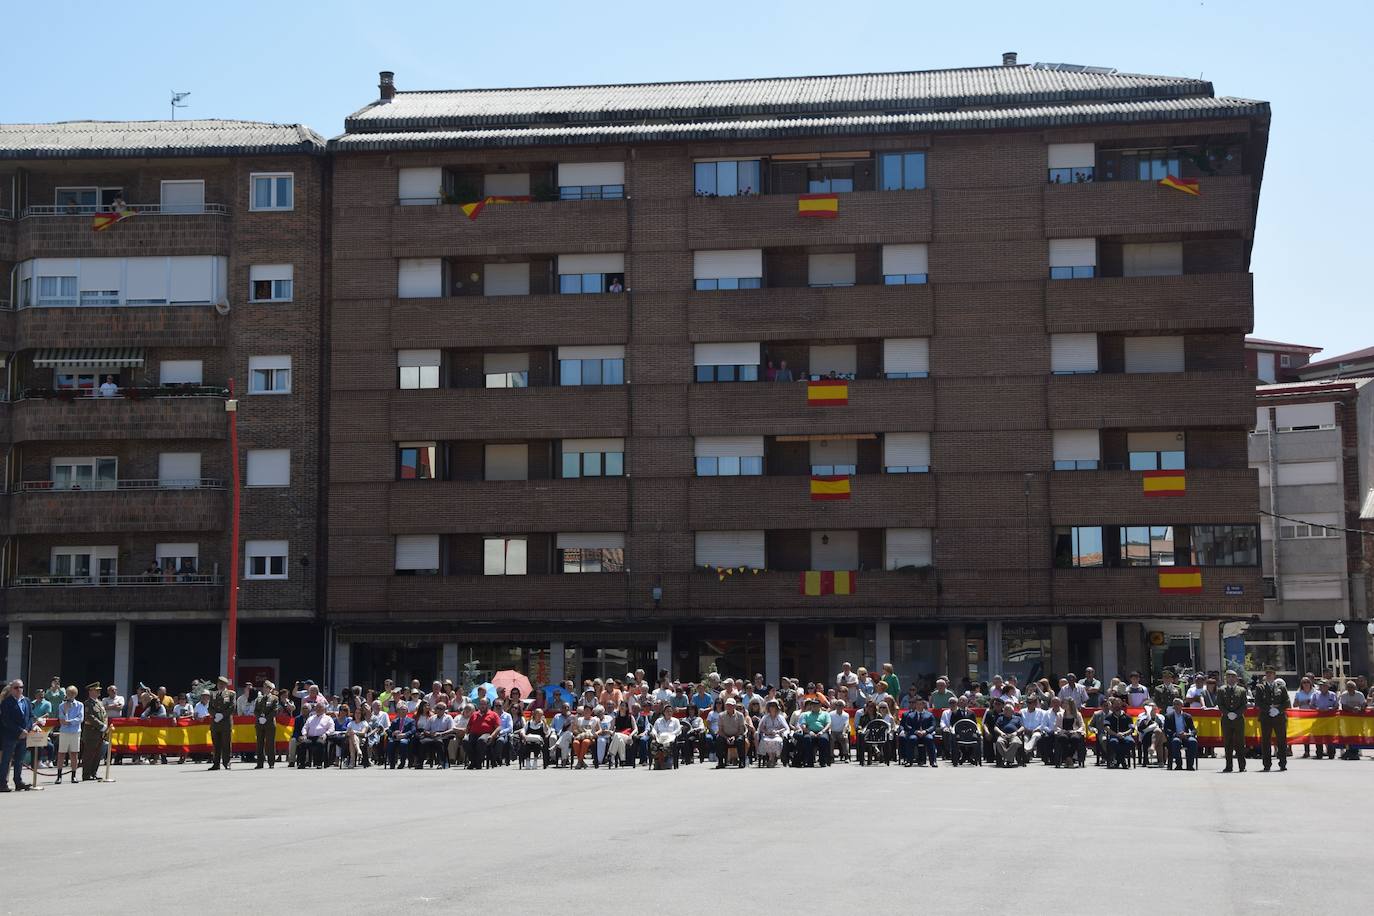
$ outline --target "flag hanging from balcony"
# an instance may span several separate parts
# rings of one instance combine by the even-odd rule
[[[810,570],[800,573],[800,593],[805,596],[820,596],[832,594],[841,595],[854,595],[856,590],[855,574],[851,571],[819,571]]]
[[[105,231],[116,223],[136,215],[136,211],[126,205],[118,204],[112,210],[94,213],[91,226],[93,232]]]
[[[481,200],[473,203],[462,204],[460,208],[469,220],[475,220],[487,206],[498,204],[517,203],[527,203],[531,201],[531,196],[488,196]]]
[[[1147,498],[1186,496],[1186,473],[1182,470],[1156,470],[1154,471],[1144,471],[1142,480],[1143,494]]]
[[[1158,572],[1159,590],[1161,594],[1202,594],[1202,577],[1201,570],[1196,567],[1165,567]]]
[[[846,380],[836,379],[821,379],[807,382],[807,400],[808,406],[843,406],[848,404],[848,386]]]
[[[1187,179],[1171,176],[1166,176],[1157,183],[1161,186],[1173,189],[1194,196],[1200,196],[1200,190],[1199,181],[1194,178]]]
[[[814,501],[841,500],[849,500],[851,496],[851,478],[847,475],[812,475],[810,479],[810,498]]]
[[[835,219],[838,215],[838,194],[808,194],[799,196],[797,214],[801,217]]]

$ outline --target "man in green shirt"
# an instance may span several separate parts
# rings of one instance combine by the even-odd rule
[[[930,705],[933,710],[943,710],[949,707],[954,701],[955,695],[952,691],[948,690],[948,683],[946,679],[942,677],[937,679],[935,689],[930,696]]]
[[[831,748],[829,735],[830,717],[829,712],[820,712],[817,700],[809,697],[805,702],[805,711],[800,718],[800,732],[798,744],[800,763],[807,767],[817,765],[824,767],[831,763]]]
[[[44,698],[49,704],[52,710],[57,710],[62,702],[66,700],[66,692],[58,676],[53,676],[51,680],[49,688],[44,692]]]

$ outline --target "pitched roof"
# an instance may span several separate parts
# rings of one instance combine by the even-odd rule
[[[1335,368],[1341,365],[1354,365],[1374,361],[1374,347],[1367,348],[1309,363],[1294,370],[1305,374],[1311,370],[1330,368]]]
[[[321,136],[304,125],[217,119],[114,121],[71,121],[40,124],[0,124],[0,159],[107,158],[300,153],[320,154],[326,146]]]
[[[1245,337],[1245,346],[1250,349],[1263,349],[1267,348],[1279,350],[1285,350],[1309,353],[1319,353],[1323,348],[1319,346],[1314,346],[1269,340],[1253,337]]]
[[[746,116],[947,110],[979,106],[1021,106],[1071,102],[1212,97],[1212,83],[1192,78],[1120,73],[1103,68],[1061,69],[1038,65],[985,67],[943,70],[635,84],[397,92],[393,100],[373,102],[346,118],[345,132],[529,125],[543,123],[630,121],[646,119],[692,120]]]

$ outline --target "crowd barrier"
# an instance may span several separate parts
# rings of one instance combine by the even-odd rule
[[[186,718],[115,718],[110,720],[111,749],[114,756],[143,754],[188,755],[213,753],[209,721]],[[232,753],[253,753],[257,749],[256,720],[253,716],[234,716],[232,731]],[[286,754],[293,729],[293,719],[283,716],[276,719],[275,747],[278,753]]]

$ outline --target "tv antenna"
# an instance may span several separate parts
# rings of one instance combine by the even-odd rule
[[[176,110],[179,108],[189,107],[183,100],[190,95],[190,91],[182,91],[172,90],[170,103],[172,111],[172,120],[175,120],[176,114]]]

